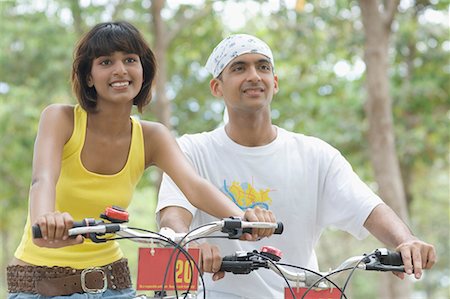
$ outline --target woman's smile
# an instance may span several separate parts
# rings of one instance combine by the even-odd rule
[[[115,89],[119,90],[123,90],[127,89],[127,88],[131,83],[131,81],[115,81],[111,83],[110,82],[110,86],[114,88]]]

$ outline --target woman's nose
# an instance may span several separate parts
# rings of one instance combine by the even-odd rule
[[[127,70],[124,63],[122,61],[118,61],[116,64],[115,68],[114,69],[114,74],[121,75],[123,75],[127,73]]]

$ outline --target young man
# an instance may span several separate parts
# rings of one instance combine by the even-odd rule
[[[317,261],[314,249],[322,231],[330,225],[348,232],[360,239],[371,233],[388,246],[401,252],[408,275],[414,272],[415,278],[420,278],[423,269],[431,268],[437,257],[433,246],[417,239],[391,209],[360,180],[349,164],[336,149],[319,139],[287,131],[272,124],[270,105],[274,95],[278,92],[278,78],[274,71],[274,62],[271,50],[264,42],[253,36],[241,34],[227,37],[215,48],[208,60],[206,67],[213,77],[209,84],[213,95],[224,99],[230,121],[224,126],[210,132],[183,136],[179,141],[180,146],[200,174],[218,187],[243,209],[250,207],[259,207],[270,210],[284,223],[284,234],[255,242],[246,242],[216,239],[201,245],[203,271],[215,273],[212,277],[205,275],[207,295],[211,298],[281,298],[285,282],[272,271],[256,271],[249,275],[228,275],[218,272],[222,255],[231,254],[238,250],[251,251],[267,244],[282,250],[284,262],[317,270]],[[179,231],[188,231],[190,225],[197,226],[215,219],[191,206],[171,180],[165,175],[161,187],[157,209],[161,227],[167,226]]]

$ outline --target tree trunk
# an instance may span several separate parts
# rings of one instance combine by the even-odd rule
[[[156,107],[155,111],[158,121],[159,121],[170,129],[170,120],[171,112],[170,103],[167,97],[165,90],[167,79],[167,67],[166,54],[169,43],[167,36],[167,31],[165,23],[161,16],[161,11],[164,6],[164,0],[152,0],[151,11],[153,23],[152,29],[155,43],[153,47],[157,64],[157,71],[156,78],[154,104]]]
[[[150,10],[152,17],[152,23],[151,30],[154,36],[154,43],[153,48],[157,64],[157,71],[155,81],[155,86],[154,103],[152,111],[156,114],[158,121],[165,125],[168,129],[173,129],[170,123],[170,119],[172,114],[171,105],[166,93],[166,85],[168,80],[167,69],[167,59],[166,54],[171,43],[181,31],[186,29],[196,21],[201,19],[211,12],[212,7],[212,3],[206,3],[203,9],[198,10],[193,14],[187,17],[182,13],[179,16],[176,23],[171,26],[169,30],[166,23],[161,16],[161,12],[164,7],[165,1],[163,0],[152,0]],[[160,171],[156,183],[156,188],[159,189],[162,177],[162,173]],[[178,12],[182,12],[184,8],[180,7]]]
[[[181,6],[175,15],[176,15],[177,21],[168,29],[167,23],[162,19],[161,12],[164,7],[165,1],[163,0],[153,0],[150,8],[153,22],[151,30],[154,36],[154,44],[153,48],[158,66],[156,77],[155,92],[155,107],[154,111],[159,121],[170,129],[171,129],[170,119],[172,112],[170,103],[165,90],[168,79],[167,70],[167,59],[166,54],[170,45],[180,32],[189,28],[192,24],[201,19],[210,13],[212,9],[212,4],[207,2],[203,8],[191,13],[188,18],[183,12],[185,8]]]
[[[71,1],[69,2],[72,15],[74,21],[73,25],[78,36],[81,36],[84,32],[84,25],[82,15],[82,10],[79,4],[79,0],[75,0],[77,1]]]
[[[159,122],[163,123],[167,128],[171,129],[170,119],[171,115],[171,107],[165,91],[167,79],[167,67],[166,54],[169,43],[166,26],[164,20],[162,19],[161,12],[164,6],[164,0],[153,0],[150,8],[153,22],[153,26],[151,28],[154,38],[154,43],[153,48],[157,65],[157,70],[155,80],[155,91],[153,100],[154,109],[153,109]],[[159,190],[162,178],[162,171],[158,170],[157,178],[155,184],[156,189]]]
[[[396,153],[392,109],[392,103],[389,91],[389,79],[388,75],[389,61],[389,40],[391,32],[391,24],[398,5],[398,1],[387,1],[387,7],[382,7],[379,1],[367,0],[360,0],[360,4],[365,35],[364,59],[366,66],[366,82],[367,96],[365,110],[369,125],[368,138],[371,160],[374,170],[375,178],[379,188],[378,192],[382,199],[406,222],[408,221],[408,214],[399,163]],[[383,276],[380,285],[380,298],[410,298],[410,284],[405,281],[397,280],[389,273]]]

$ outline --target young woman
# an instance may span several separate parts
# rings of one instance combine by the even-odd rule
[[[75,239],[68,238],[68,229],[72,227],[73,219],[95,218],[108,206],[116,205],[126,208],[129,204],[134,190],[144,170],[151,165],[156,165],[168,174],[195,206],[217,217],[240,216],[252,221],[274,221],[272,213],[249,210],[244,213],[219,191],[197,175],[178,147],[169,130],[159,123],[138,120],[130,117],[133,104],[141,111],[151,98],[151,88],[156,69],[154,55],[136,28],[127,22],[110,22],[96,25],[81,39],[75,50],[72,74],[72,88],[80,104],[74,106],[56,104],[48,106],[42,113],[35,145],[32,180],[29,198],[29,212],[22,240],[7,271],[9,298],[41,298],[63,296],[70,298],[85,298],[83,292],[104,288],[103,272],[107,278],[107,290],[103,292],[103,298],[129,298],[133,296],[127,263],[117,243],[113,242],[95,244],[79,236]],[[39,224],[43,239],[32,239],[30,226]],[[268,230],[260,230],[260,236],[269,235]],[[100,269],[90,270],[92,266]]]

